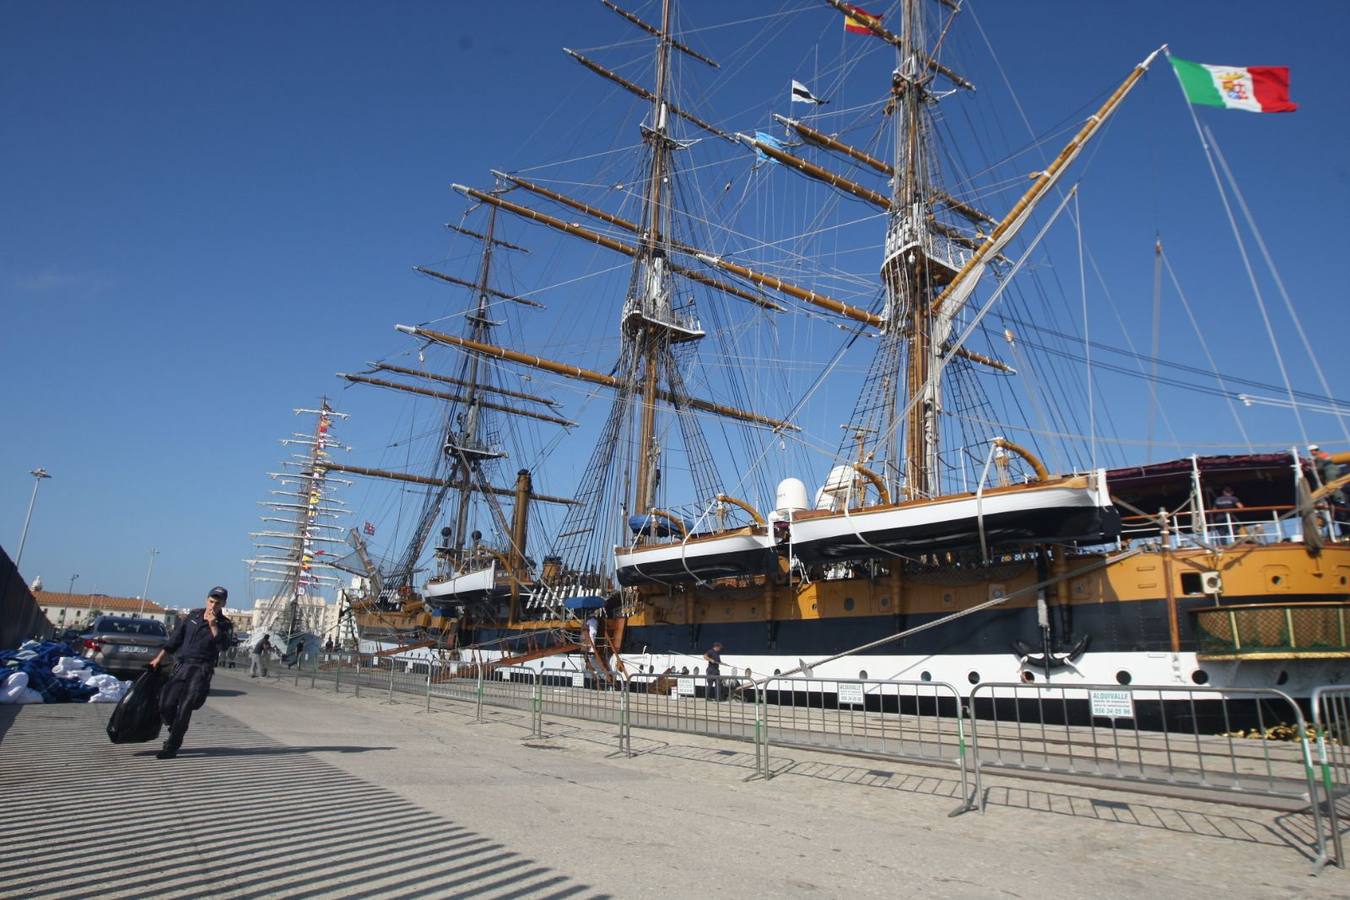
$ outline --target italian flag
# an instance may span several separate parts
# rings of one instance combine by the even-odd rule
[[[1297,109],[1297,105],[1289,100],[1289,69],[1285,67],[1263,66],[1241,67],[1201,64],[1169,56],[1172,65],[1189,103],[1258,112],[1290,112]]]

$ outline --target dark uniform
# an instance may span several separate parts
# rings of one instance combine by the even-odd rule
[[[213,673],[220,651],[229,647],[233,640],[233,625],[222,613],[217,613],[217,633],[214,637],[204,617],[205,609],[196,609],[180,622],[163,650],[175,655],[176,663],[172,673],[161,689],[159,700],[162,720],[170,732],[163,749],[171,754],[177,751],[189,726],[192,712],[202,707],[207,698]]]
[[[708,664],[706,672],[707,698],[717,701],[723,700],[723,686],[720,676],[720,665],[722,661],[720,643],[715,643],[713,647],[703,655]]]

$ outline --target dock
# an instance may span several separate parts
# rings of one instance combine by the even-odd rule
[[[534,735],[529,711],[491,707],[478,722],[472,704],[438,698],[431,704],[366,690],[358,697],[287,677],[258,679],[224,668],[176,760],[155,760],[158,744],[113,746],[103,732],[110,706],[63,704],[0,707],[0,803],[4,803],[0,881],[11,896],[208,897],[556,897],[1049,896],[1086,890],[1102,897],[1345,896],[1346,872],[1334,869],[1312,878],[1313,825],[1307,812],[1241,806],[1215,799],[1174,798],[996,775],[985,776],[985,814],[950,816],[962,799],[961,781],[952,770],[781,747],[773,756],[774,778],[759,780],[752,746],[715,737],[633,729],[631,757],[616,750],[612,727],[546,714],[542,736]]]

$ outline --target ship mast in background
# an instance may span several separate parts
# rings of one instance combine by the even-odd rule
[[[347,419],[347,414],[334,412],[325,397],[317,409],[295,409],[294,414],[315,416],[315,425],[311,433],[296,433],[281,441],[282,445],[305,448],[283,461],[283,471],[268,474],[281,488],[269,492],[275,499],[259,502],[274,513],[263,516],[264,530],[250,534],[257,552],[247,561],[253,582],[277,585],[269,602],[259,604],[254,629],[272,633],[286,645],[304,634],[323,635],[325,606],[320,594],[326,588],[334,589],[342,582],[329,561],[335,558],[333,546],[342,544],[342,527],[334,522],[350,514],[343,501],[333,496],[337,485],[351,485],[349,481],[329,476],[330,449],[342,447],[332,430],[334,419]]]

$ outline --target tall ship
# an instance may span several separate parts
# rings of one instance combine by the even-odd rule
[[[287,451],[277,471],[267,473],[274,486],[259,504],[263,508],[258,531],[250,533],[254,553],[245,561],[255,610],[248,641],[254,646],[267,634],[280,653],[311,652],[329,640],[340,640],[344,629],[335,605],[345,575],[333,563],[347,554],[343,538],[351,512],[337,492],[352,482],[329,474],[328,467],[335,450],[344,448],[334,427],[349,416],[334,410],[325,396],[317,407],[293,409],[294,415],[312,423],[306,430],[293,432],[279,441]]]
[[[722,30],[681,26],[673,0],[631,11],[601,0],[625,34],[601,51],[565,51],[593,76],[571,142],[552,134],[563,159],[456,185],[481,246],[476,278],[421,271],[462,291],[458,326],[398,323],[418,366],[383,362],[350,380],[437,400],[431,456],[419,472],[342,464],[329,470],[418,485],[423,492],[411,534],[386,570],[370,565],[364,621],[395,653],[419,646],[490,665],[577,666],[638,672],[697,672],[714,641],[737,674],[948,682],[963,692],[982,682],[1276,687],[1300,697],[1346,672],[1350,574],[1340,468],[1350,457],[1313,449],[1304,416],[1341,411],[1319,369],[1320,392],[1223,373],[1195,327],[1207,365],[1169,360],[1158,351],[1164,277],[1197,324],[1161,239],[1153,247],[1153,350],[1112,342],[1089,296],[1111,303],[1079,206],[1087,160],[1149,72],[1171,79],[1167,47],[1149,51],[1079,112],[995,155],[963,54],[959,0],[902,0],[884,17],[836,0],[759,29],[727,40],[736,62],[725,68],[699,40]],[[846,37],[837,59],[814,62],[810,80],[781,71],[782,99],[762,115],[714,110],[729,69],[744,73],[763,40],[791,40],[816,28]],[[1163,437],[1172,415],[1201,416],[1188,389],[1234,419],[1240,438],[1188,451]],[[1273,444],[1249,440],[1240,408],[1284,394],[1297,422]],[[1245,262],[1249,252],[1233,217],[1252,214],[1212,135],[1194,120]],[[528,266],[528,292],[496,284],[494,258],[557,240],[548,263]],[[557,431],[520,449],[524,421]],[[1126,404],[1117,392],[1130,385],[1147,399]],[[580,627],[592,615],[601,624],[593,643]],[[623,119],[616,137],[592,119]]]

